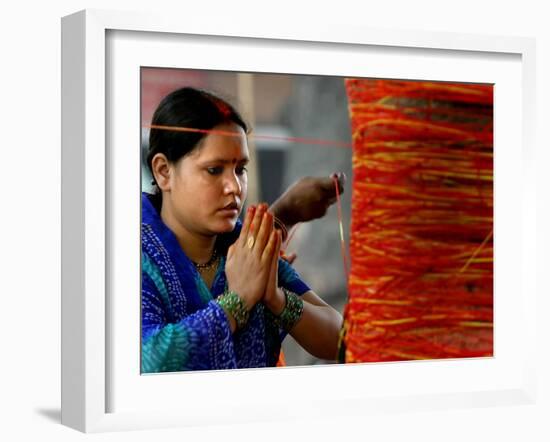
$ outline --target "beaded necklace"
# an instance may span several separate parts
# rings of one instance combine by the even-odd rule
[[[218,262],[218,253],[216,249],[215,248],[208,262],[201,264],[195,262],[191,260],[191,261],[199,273],[210,270],[216,266]]]

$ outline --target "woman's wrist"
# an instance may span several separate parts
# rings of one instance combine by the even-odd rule
[[[282,309],[278,314],[270,308],[270,310],[273,316],[273,322],[279,327],[289,332],[301,318],[303,313],[303,300],[297,295],[283,288],[282,291],[284,295],[284,305]]]
[[[257,297],[251,292],[244,289],[239,286],[236,287],[230,284],[226,286],[224,293],[229,292],[233,292],[237,293],[240,299],[243,303],[247,311],[250,312],[253,308],[257,301],[256,300]]]
[[[232,317],[235,323],[236,329],[242,329],[246,324],[248,322],[250,310],[244,300],[239,296],[237,292],[227,289],[226,289],[223,294],[216,298],[216,301],[228,315]]]
[[[276,288],[276,296],[271,297],[265,301],[265,304],[270,311],[276,316],[280,315],[283,311],[285,307],[286,303],[284,292],[280,288]]]

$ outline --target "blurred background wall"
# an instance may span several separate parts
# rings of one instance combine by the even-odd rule
[[[273,137],[319,139],[338,142],[330,145],[249,138],[252,162],[249,168],[249,190],[248,203],[265,201],[271,204],[287,187],[302,176],[327,176],[336,171],[345,172],[348,179],[342,199],[342,210],[346,245],[349,241],[351,180],[351,148],[341,147],[341,143],[352,143],[344,78],[332,77],[228,72],[154,68],[141,68],[141,103],[142,158],[146,157],[148,142],[148,127],[155,109],[163,97],[175,89],[185,86],[204,88],[213,92],[235,105],[252,129],[252,134]],[[346,279],[343,268],[336,206],[332,206],[324,218],[299,225],[287,249],[287,253],[296,252],[298,256],[293,266],[318,295],[342,313],[347,298]],[[287,365],[309,365],[329,362],[318,360],[300,348],[289,335],[284,341],[283,348]],[[144,160],[142,166],[142,191],[150,191],[151,178]]]

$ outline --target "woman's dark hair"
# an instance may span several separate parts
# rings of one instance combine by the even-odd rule
[[[185,87],[172,92],[163,99],[155,111],[150,125],[157,126],[187,128],[205,130],[210,130],[223,123],[235,123],[248,133],[248,128],[240,115],[229,103],[209,92],[191,87]],[[151,128],[149,136],[149,146],[147,160],[148,167],[154,179],[152,167],[152,159],[158,153],[163,153],[170,162],[175,162],[195,149],[207,133]]]

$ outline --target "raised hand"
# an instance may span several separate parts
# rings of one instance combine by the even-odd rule
[[[343,193],[346,180],[345,173],[334,173],[327,177],[303,177],[288,188],[273,204],[270,209],[288,228],[299,222],[304,222],[323,217],[330,206],[336,202],[336,191],[334,181],[335,177],[338,184],[338,192]]]
[[[273,264],[273,258],[278,256],[277,239],[279,235],[273,227],[273,215],[267,211],[267,204],[260,204],[257,208],[252,206],[248,209],[239,238],[229,249],[225,269],[229,290],[236,292],[249,310],[264,296],[267,283]]]

